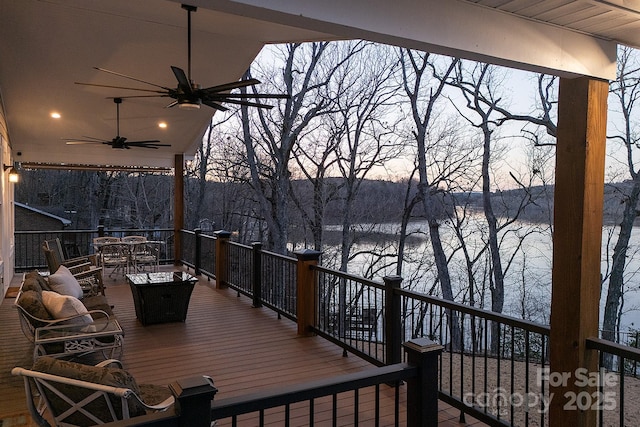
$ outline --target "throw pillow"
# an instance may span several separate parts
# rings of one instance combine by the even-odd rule
[[[36,279],[44,291],[45,290],[51,290],[49,286],[47,281],[44,276],[40,274],[36,269],[32,271],[25,274],[25,279],[32,278]]]
[[[43,303],[41,293],[33,290],[26,290],[28,291],[23,291],[17,303],[28,313],[32,316],[43,321],[41,321],[29,318],[30,323],[35,327],[40,327],[47,324],[46,320],[51,320],[53,319],[50,313],[48,312]]]
[[[61,265],[55,273],[50,275],[48,278],[49,285],[53,291],[57,292],[64,295],[69,295],[79,299],[83,298],[83,291],[79,283],[67,267]]]
[[[31,277],[29,278],[25,278],[22,284],[21,288],[23,292],[25,292],[31,290],[38,292],[42,292],[42,288],[37,279]]]
[[[72,296],[66,295],[62,295],[52,291],[42,291],[42,299],[44,306],[51,315],[56,319],[62,319],[72,317],[74,317],[63,323],[68,324],[88,324],[92,322],[92,318],[85,307],[80,300]]]

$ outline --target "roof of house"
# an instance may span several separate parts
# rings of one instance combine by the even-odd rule
[[[40,209],[35,208],[25,204],[17,202],[14,202],[15,207],[22,208],[38,214],[43,215],[50,218],[61,222],[64,226],[68,226],[72,224],[72,221],[58,216],[45,211]]]

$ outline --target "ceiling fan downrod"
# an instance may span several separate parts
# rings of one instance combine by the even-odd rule
[[[197,7],[189,5],[181,4],[183,9],[187,10],[187,18],[188,34],[187,41],[188,47],[187,76],[189,80],[193,85],[193,81],[191,77],[191,13],[197,11]]]

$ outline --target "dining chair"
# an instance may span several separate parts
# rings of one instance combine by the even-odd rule
[[[104,269],[111,268],[111,271],[108,276],[111,277],[119,272],[124,275],[128,273],[130,268],[130,245],[120,242],[115,242],[113,243],[107,243],[100,245],[99,251],[100,264]]]
[[[132,269],[136,272],[140,272],[144,271],[147,266],[154,272],[158,272],[160,254],[160,250],[162,242],[154,241],[146,241],[146,242],[134,244],[130,251]]]

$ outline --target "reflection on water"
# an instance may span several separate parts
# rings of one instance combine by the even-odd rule
[[[548,324],[550,315],[552,250],[551,229],[543,224],[516,222],[500,234],[500,247],[505,278],[505,295],[504,314]],[[379,280],[386,275],[396,275],[397,262],[392,259],[398,256],[397,240],[400,224],[383,224],[358,224],[358,232],[367,232],[389,237],[375,242],[369,241],[355,244],[352,253],[356,254],[349,264],[349,272]],[[402,274],[404,287],[427,293],[433,289],[439,290],[426,221],[418,221],[410,224],[409,232],[422,237],[407,245]],[[475,306],[491,308],[491,286],[487,245],[487,231],[482,217],[476,216],[465,227],[463,237],[469,257],[473,261],[474,293]],[[640,328],[640,301],[638,275],[640,268],[639,239],[640,227],[633,235],[628,254],[625,281],[626,282],[621,329]],[[445,222],[440,228],[443,244],[449,257],[450,273],[457,302],[469,303],[469,282],[464,252],[451,224]],[[607,277],[610,253],[617,237],[617,230],[605,226],[603,230],[602,266],[601,270],[603,277]],[[339,246],[330,246],[324,251],[323,264],[328,266],[332,259],[338,259]],[[607,287],[606,281],[603,285],[600,318],[602,318]],[[333,226],[334,231],[339,231],[339,227]]]

